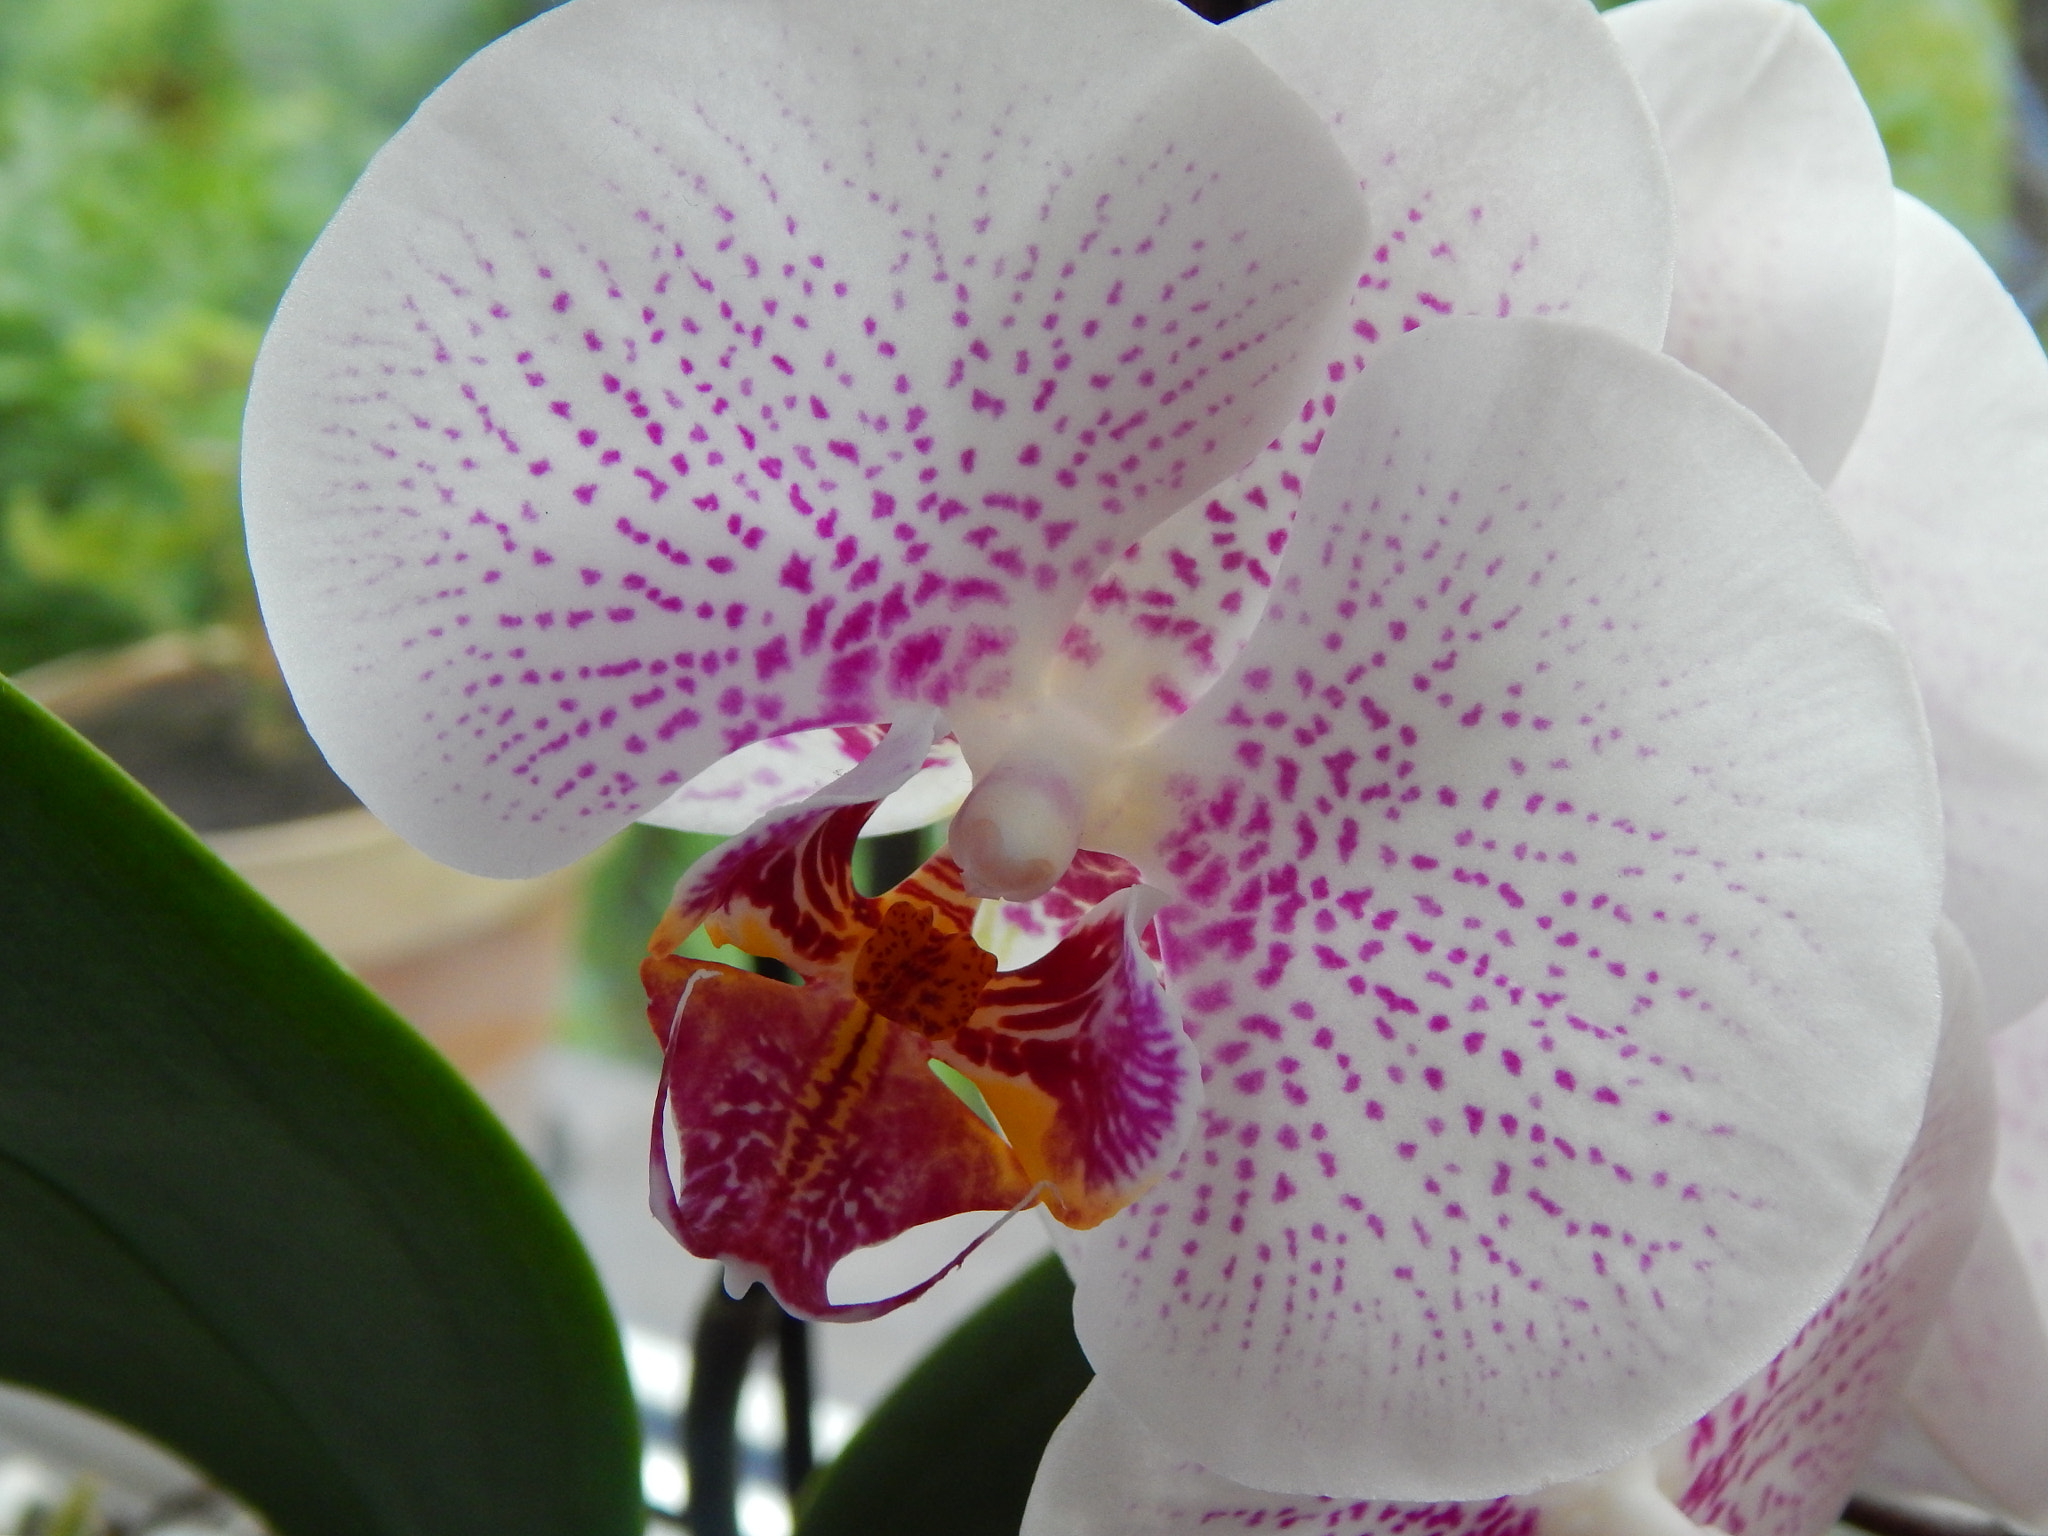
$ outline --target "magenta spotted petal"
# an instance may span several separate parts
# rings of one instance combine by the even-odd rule
[[[1978,1221],[1991,1164],[1991,1083],[1979,992],[1960,942],[1944,945],[1945,1026],[1925,1118],[1907,1162],[1848,1279],[1764,1369],[1658,1451],[1588,1480],[1514,1498],[1424,1505],[1266,1493],[1234,1484],[1177,1457],[1099,1385],[1092,1387],[1054,1437],[1036,1485],[1023,1536],[1172,1536],[1303,1527],[1328,1536],[1380,1536],[1439,1531],[1468,1536],[1685,1536],[1703,1528],[1754,1536],[1819,1536],[1831,1526],[1891,1408]],[[2039,1430],[2039,1414],[2010,1420],[2003,1437],[2016,1442]]]
[[[1678,213],[1678,257],[1666,349],[1760,414],[1823,485],[1833,477],[1861,428],[1882,357],[1892,294],[1892,187],[1884,146],[1847,66],[1806,8],[1785,0],[1636,0],[1605,15],[1657,118]]]
[[[1276,441],[1226,484],[1159,526],[1096,583],[1063,648],[1074,694],[1102,714],[1152,728],[1178,713],[1228,667],[1262,611],[1317,448],[1349,381],[1370,364],[1381,342],[1447,315],[1570,317],[1655,347],[1666,329],[1673,242],[1671,201],[1654,127],[1612,38],[1580,0],[1271,0],[1228,26],[1317,110],[1340,145],[1366,199],[1374,237],[1321,355],[1324,366]]]
[[[2048,1462],[2042,1455],[2041,1426],[2048,1421],[2048,1006],[1993,1036],[1991,1051],[1996,1070],[1999,1144],[1994,1182],[1994,1217],[1977,1240],[1908,1390],[1911,1420],[1888,1446],[1879,1477],[1896,1488],[1930,1487],[2006,1513],[2031,1528],[2048,1523]]]
[[[802,802],[863,761],[887,733],[881,725],[844,725],[770,736],[721,758],[638,819],[646,823],[684,831],[729,836],[743,831],[768,812]],[[966,794],[972,779],[955,742],[935,741],[920,771],[881,804],[862,830],[862,836],[879,836],[927,826],[948,816]]]
[[[1546,322],[1448,322],[1414,333],[1358,383],[1334,422],[1268,618],[1236,671],[1158,739],[1152,761],[1166,792],[1127,803],[1123,851],[1173,898],[1159,917],[1167,968],[1211,1075],[1196,1144],[1174,1177],[1091,1240],[1079,1272],[1078,1328],[1104,1381],[1180,1452],[1246,1485],[1416,1500],[1481,1497],[1578,1477],[1670,1434],[1761,1366],[1827,1295],[1853,1258],[1911,1141],[1938,1021],[1932,954],[1939,855],[1931,773],[1903,660],[1818,492],[1779,442],[1693,373],[1595,331]]]
[[[1941,942],[1945,1026],[1919,1134],[1876,1224],[1846,1281],[1771,1364],[1688,1430],[1666,1458],[1666,1473],[1679,1507],[1700,1525],[1752,1536],[1817,1536],[1832,1525],[1903,1389],[1983,1220],[1995,1140],[1993,1083],[1983,1020],[1983,997],[1966,949],[1951,927]]]
[[[1246,460],[1306,391],[1312,344],[1356,261],[1364,220],[1348,171],[1313,115],[1241,46],[1166,0],[900,0],[851,7],[836,0],[573,0],[485,51],[440,89],[378,158],[301,270],[264,347],[250,400],[245,477],[251,546],[273,639],[309,724],[344,778],[407,837],[444,859],[498,875],[549,868],[592,846],[723,754],[777,730],[891,718],[904,701],[947,706],[960,729],[1037,672],[1085,590],[1122,547]]]

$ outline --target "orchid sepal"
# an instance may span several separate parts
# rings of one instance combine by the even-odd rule
[[[1307,388],[1317,338],[1364,241],[1364,212],[1342,159],[1314,115],[1239,43],[1165,0],[888,0],[851,10],[833,0],[571,0],[503,39],[459,69],[379,155],[301,268],[258,357],[245,435],[244,488],[252,556],[275,648],[314,736],[364,801],[430,854],[485,873],[517,875],[568,862],[725,754],[775,732],[888,719],[918,703],[997,719],[1056,644],[1080,595],[1126,544],[1243,463]]]

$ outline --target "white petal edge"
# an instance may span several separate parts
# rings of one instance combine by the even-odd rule
[[[1661,1450],[1664,1485],[1687,1514],[1704,1526],[1756,1536],[1820,1536],[1852,1494],[1862,1467],[1882,1438],[1926,1347],[1938,1340],[1953,1286],[1984,1223],[1994,1148],[1994,1093],[1980,985],[1966,946],[1952,924],[1944,922],[1937,938],[1943,990],[1943,1033],[1919,1133],[1874,1229],[1840,1289],[1770,1364]]]
[[[884,736],[880,727],[838,727],[769,737],[723,757],[637,820],[672,830],[722,836],[738,835],[769,811],[802,802],[862,760]],[[971,775],[955,742],[935,741],[923,768],[881,802],[860,834],[864,838],[913,830],[934,824],[951,814],[971,787]]]
[[[1906,1390],[1906,1403],[1923,1432],[1984,1496],[1985,1503],[2029,1525],[2048,1523],[2048,1455],[2044,1455],[2044,1427],[2048,1427],[2048,1335],[2034,1289],[2004,1216],[1993,1210],[1978,1235]]]
[[[1233,1533],[1311,1528],[1321,1536],[1404,1536],[1419,1530],[1469,1536],[1514,1532],[1519,1536],[1694,1536],[1702,1529],[1682,1515],[1658,1487],[1651,1458],[1642,1455],[1614,1471],[1526,1496],[1464,1505],[1395,1503],[1279,1493],[1244,1487],[1178,1457],[1098,1380],[1088,1387],[1051,1438],[1032,1489],[1019,1536],[1229,1536]]]
[[[1908,649],[1928,709],[1947,818],[1947,908],[1977,955],[1994,1028],[2018,1018],[2048,996],[2048,363],[2032,330],[1997,279],[1961,234],[1916,199],[1897,193],[1897,271],[1892,326],[1868,419],[1828,493],[1871,565],[1879,592]]]
[[[1678,210],[1678,259],[1666,349],[1756,411],[1787,441],[1819,483],[1831,480],[1860,428],[1879,366],[1891,299],[1891,180],[1882,142],[1847,67],[1805,7],[1786,0],[1636,0],[1605,14],[1659,122]]]

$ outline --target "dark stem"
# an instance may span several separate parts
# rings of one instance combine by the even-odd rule
[[[714,1287],[701,1310],[696,1327],[690,1392],[681,1427],[682,1448],[691,1484],[687,1520],[694,1536],[739,1536],[737,1511],[741,1461],[737,1424],[741,1394],[756,1350],[772,1343],[776,1350],[784,1420],[782,1481],[793,1504],[813,1465],[811,1422],[813,1401],[808,1324],[785,1313],[764,1286],[756,1285],[739,1301],[728,1296],[722,1286]]]
[[[1843,1524],[1881,1536],[2022,1536],[2015,1527],[1994,1516],[1962,1507],[1892,1500],[1870,1495],[1858,1495],[1850,1501],[1841,1518]]]
[[[738,1301],[728,1296],[720,1285],[713,1287],[699,1315],[694,1339],[691,1385],[682,1425],[682,1448],[689,1478],[688,1523],[694,1536],[738,1536],[737,1507],[739,1456],[736,1421],[742,1388],[756,1347],[770,1337],[780,1311],[764,1287],[755,1286]]]
[[[809,1342],[809,1323],[782,1312],[777,1323],[778,1364],[784,1416],[782,1471],[784,1486],[793,1506],[813,1467],[812,1422],[813,1393]]]

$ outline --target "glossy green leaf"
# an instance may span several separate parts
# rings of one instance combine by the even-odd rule
[[[1058,1258],[1049,1257],[1029,1270],[948,1336],[879,1407],[807,1495],[796,1536],[1016,1536],[1039,1459],[1054,1429],[1093,1376],[1071,1329],[1073,1288]]]
[[[637,1426],[615,1331],[589,1263],[536,1173],[478,1101],[423,1042],[80,739],[0,680],[0,1343],[0,1374],[123,1419],[192,1460],[291,1536],[621,1536],[640,1529]]]

